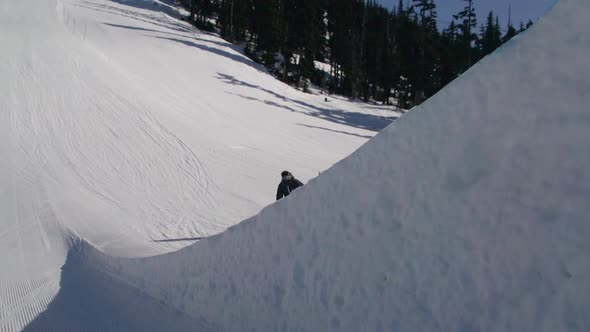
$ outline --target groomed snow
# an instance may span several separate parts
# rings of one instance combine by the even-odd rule
[[[173,251],[195,242],[199,238],[213,235],[255,214],[274,200],[280,172],[287,169],[306,182],[352,152],[392,121],[397,114],[386,108],[347,100],[305,94],[279,82],[243,55],[240,48],[214,36],[199,32],[180,20],[176,5],[156,1],[58,0],[0,0],[0,229],[0,331],[20,330],[47,308],[64,284],[61,272],[73,239],[83,239],[110,256],[143,257]]]
[[[91,51],[79,40],[65,46],[85,60],[111,44],[103,61],[114,64],[98,68],[79,62],[72,70],[72,83],[66,91],[47,84],[54,63],[72,67],[71,53],[49,52],[40,69],[33,48],[53,41],[27,27],[38,19],[26,2],[1,1],[0,14],[29,10],[19,21],[2,17],[2,34],[23,47],[1,54],[0,69],[22,79],[0,90],[0,99],[9,111],[2,112],[1,169],[2,265],[14,267],[15,272],[2,272],[3,329],[74,331],[184,330],[215,331],[590,331],[590,149],[590,67],[586,56],[590,50],[590,3],[584,0],[562,0],[539,23],[475,67],[424,104],[381,132],[363,147],[285,199],[264,209],[261,213],[221,233],[176,252],[145,258],[114,258],[117,247],[106,244],[117,228],[124,240],[141,239],[142,230],[127,230],[127,225],[158,229],[158,221],[142,219],[141,207],[162,204],[162,212],[196,198],[195,214],[215,204],[214,191],[194,189],[220,185],[215,178],[230,182],[238,176],[215,174],[217,155],[210,158],[209,183],[204,176],[191,177],[204,171],[188,151],[203,151],[231,135],[218,128],[230,122],[224,115],[232,98],[261,107],[280,101],[302,108],[309,98],[275,82],[256,68],[243,72],[244,61],[218,63],[213,56],[195,66],[206,73],[228,68],[218,80],[209,78],[195,89],[186,73],[165,69],[191,92],[230,89],[230,94],[211,99],[201,94],[203,109],[216,109],[195,120],[183,107],[158,104],[158,97],[136,91],[139,81],[160,94],[180,89],[156,85],[160,79],[148,64],[158,63],[158,71],[185,60],[180,49],[169,63],[156,62],[150,52],[130,57],[139,42],[134,28],[96,34]],[[257,119],[230,113],[244,126],[239,136],[230,128],[236,140],[272,140],[248,129],[259,122],[280,124],[269,108]],[[131,211],[126,219],[113,220],[107,200],[90,199],[92,191],[113,199]],[[132,157],[116,174],[105,171],[106,151]],[[197,122],[220,116],[216,137],[199,136]],[[79,114],[68,107],[89,99],[112,105]],[[343,125],[344,114],[332,120],[288,111],[291,116]],[[296,128],[278,146],[304,146]],[[101,14],[79,9],[76,22],[105,19]],[[64,106],[42,120],[41,100]],[[100,125],[125,129],[116,140],[99,131]],[[127,256],[145,256],[145,246],[125,246]],[[275,157],[252,154],[243,159],[268,162]],[[46,1],[37,14],[50,13],[55,2]],[[129,11],[120,20],[149,9],[122,7]],[[38,285],[59,284],[57,296]],[[150,38],[151,50],[171,48]],[[76,91],[77,86],[95,80],[104,83]],[[286,100],[268,92],[282,87],[280,96],[293,95]],[[299,148],[296,160],[313,158]],[[119,66],[125,75],[114,76],[108,71]],[[25,76],[32,68],[47,77]],[[112,6],[114,2],[100,1],[82,3]],[[191,185],[176,180],[166,187],[171,179],[192,179]],[[74,125],[88,120],[94,121],[81,129]],[[139,182],[146,191],[134,191],[137,177]],[[259,185],[251,187],[253,196],[261,193]],[[184,132],[177,140],[165,135]],[[142,175],[130,172],[141,164]],[[27,137],[42,134],[43,142]],[[36,98],[41,91],[47,91],[46,98]],[[16,298],[22,307],[9,306]],[[108,82],[122,90],[110,91]],[[309,137],[309,147],[320,143]],[[39,142],[38,150],[25,145]],[[171,198],[157,192],[161,186]],[[162,172],[162,179],[147,176]],[[123,150],[145,146],[143,151]],[[79,149],[90,144],[94,151]],[[351,137],[341,134],[336,141]],[[289,131],[288,126],[273,133]]]

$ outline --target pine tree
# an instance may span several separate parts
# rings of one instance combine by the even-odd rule
[[[436,6],[433,0],[413,0],[413,7],[416,13],[419,25],[418,34],[420,43],[419,50],[417,80],[415,84],[414,101],[417,104],[423,101],[426,97],[439,88],[440,84],[441,78],[436,75],[436,71],[440,61],[440,52],[437,44],[439,40],[439,34],[436,21],[437,15]]]
[[[271,69],[273,73],[278,73],[275,67],[277,60],[277,55],[280,51],[282,46],[281,36],[283,35],[284,21],[281,13],[282,1],[276,0],[255,0],[254,4],[252,24],[252,31],[250,31],[254,41],[254,45],[250,45],[250,48],[245,49],[251,53],[250,55],[254,60],[262,63]]]
[[[416,14],[418,15],[420,24],[423,28],[436,28],[436,20],[437,16],[436,9],[436,5],[433,0],[412,0],[412,7],[415,8]]]
[[[516,30],[513,25],[509,23],[508,25],[506,34],[502,37],[502,42],[504,43],[508,41],[518,34]]]
[[[400,107],[409,108],[428,98],[467,69],[481,57],[488,54],[517,34],[517,30],[509,22],[506,34],[502,35],[498,17],[490,12],[483,24],[478,26],[474,6],[474,0],[462,0],[466,5],[446,29],[438,31],[436,5],[434,0],[400,0],[394,11],[388,11],[374,0],[179,0],[190,12],[192,23],[206,29],[208,22],[214,21],[221,36],[233,42],[244,43],[246,54],[255,60],[268,66],[273,74],[288,83],[305,89],[310,81],[323,87],[326,83],[330,91],[367,100],[374,99],[389,104],[392,96],[396,98]],[[315,60],[328,61],[331,65],[331,75],[325,75],[315,69]],[[530,20],[526,25],[522,22],[520,31],[524,31],[533,24]],[[280,69],[277,63],[279,53],[284,60]]]
[[[495,19],[492,11],[487,17],[486,24],[481,34],[481,48],[482,56],[488,55],[498,48],[502,44],[501,37],[501,32],[499,26],[499,21],[497,17]]]
[[[463,0],[466,4],[463,10],[456,15],[454,15],[454,20],[459,20],[458,29],[460,34],[459,35],[458,40],[464,50],[465,54],[465,60],[464,69],[471,67],[473,60],[473,42],[477,40],[477,36],[474,32],[474,30],[477,26],[477,21],[476,14],[474,6],[474,0]]]
[[[254,0],[221,0],[219,7],[219,17],[217,22],[220,28],[221,35],[222,37],[234,42],[241,42],[245,41],[249,29],[251,29],[251,24],[253,16]]]
[[[440,76],[441,74],[441,85],[443,86],[455,79],[460,72],[459,67],[460,66],[461,50],[458,41],[458,28],[454,20],[452,20],[449,26],[442,32],[441,41],[442,45]]]

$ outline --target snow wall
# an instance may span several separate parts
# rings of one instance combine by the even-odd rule
[[[174,253],[142,259],[109,258],[81,241],[73,240],[61,277],[60,292],[46,310],[27,326],[27,330],[69,329],[76,330],[166,329],[215,331],[590,331],[590,90],[590,66],[587,56],[590,50],[590,2],[583,0],[562,0],[538,24],[483,61],[417,109],[389,127],[362,148],[289,197],[264,209],[260,214],[220,234]]]

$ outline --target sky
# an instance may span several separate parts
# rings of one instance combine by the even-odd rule
[[[520,21],[526,22],[530,19],[535,22],[541,16],[557,2],[557,0],[475,0],[475,4],[478,15],[478,22],[482,23],[491,9],[500,17],[502,27],[507,26],[509,7],[511,7],[512,19],[513,25],[518,26]],[[458,13],[464,6],[465,2],[462,0],[436,0],[437,7],[440,21],[439,24],[442,27],[446,27],[452,18],[452,15]],[[399,0],[378,0],[389,9],[398,4]],[[404,0],[405,3],[412,2],[409,0]]]

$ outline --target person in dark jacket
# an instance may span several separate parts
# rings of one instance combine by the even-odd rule
[[[278,186],[276,198],[278,200],[289,195],[292,191],[301,186],[303,186],[302,182],[294,178],[292,174],[286,170],[281,173],[282,180]]]

